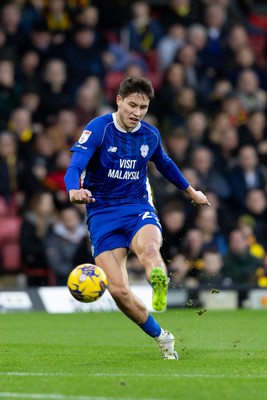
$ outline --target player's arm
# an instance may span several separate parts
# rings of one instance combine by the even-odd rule
[[[82,204],[91,203],[95,201],[90,191],[86,189],[80,188],[80,177],[83,171],[86,167],[90,159],[90,156],[84,153],[74,152],[72,158],[65,175],[64,179],[67,190],[69,194],[69,198],[71,203]]]
[[[96,150],[100,145],[103,139],[103,120],[100,118],[95,118],[86,126],[78,142],[75,143],[71,150],[74,152],[68,168],[64,179],[67,190],[69,192],[69,196],[70,202],[78,204],[82,204],[91,203],[95,201],[91,193],[88,189],[80,188],[80,177],[82,173],[86,168],[89,161]]]
[[[197,205],[211,205],[204,193],[200,191],[195,190],[189,183],[185,178],[178,167],[164,151],[162,147],[160,141],[155,152],[151,159],[155,164],[156,167],[161,174],[172,183],[181,190],[184,190],[188,195],[192,202]]]

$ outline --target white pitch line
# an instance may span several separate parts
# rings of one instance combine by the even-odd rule
[[[81,376],[88,377],[143,377],[147,378],[152,377],[164,377],[164,379],[181,378],[203,378],[212,379],[210,378],[219,379],[224,379],[228,378],[237,379],[262,379],[267,378],[267,374],[260,374],[256,375],[248,374],[244,375],[238,374],[233,375],[221,374],[171,374],[166,375],[158,374],[134,373],[118,373],[114,374],[106,373],[63,373],[57,372],[59,373],[25,372],[16,372],[12,371],[10,372],[0,372],[0,376],[9,376],[38,377],[83,377]]]
[[[103,397],[81,396],[64,395],[60,394],[52,394],[30,393],[26,393],[4,392],[0,392],[0,398],[4,398],[5,399],[10,398],[21,399],[25,399],[30,400],[28,399],[39,400],[126,400],[126,398]],[[136,398],[127,398],[127,400],[157,400],[159,399],[154,399],[142,398],[144,399]]]

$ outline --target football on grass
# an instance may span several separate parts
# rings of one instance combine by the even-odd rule
[[[69,275],[67,283],[70,292],[75,299],[81,302],[88,303],[93,302],[99,299],[104,293],[108,285],[107,277],[104,271],[99,267],[93,264],[80,264],[72,270]]]

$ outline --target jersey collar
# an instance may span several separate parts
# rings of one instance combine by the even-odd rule
[[[125,133],[131,133],[135,132],[140,129],[141,125],[140,121],[137,126],[133,129],[131,130],[133,131],[128,132],[120,127],[116,120],[116,112],[114,112],[113,114],[112,112],[113,121],[116,128],[118,130]]]

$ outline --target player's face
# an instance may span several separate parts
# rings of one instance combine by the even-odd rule
[[[138,124],[145,116],[148,110],[149,103],[149,99],[146,95],[138,93],[134,93],[123,99],[119,94],[117,97],[117,104],[118,108],[117,115],[117,121],[121,128],[127,131],[130,131],[135,128]]]

